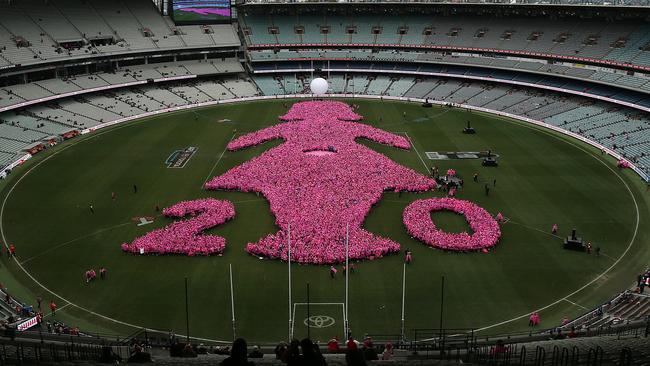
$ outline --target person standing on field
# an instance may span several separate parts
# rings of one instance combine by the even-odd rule
[[[337,272],[337,270],[333,264],[330,268],[330,275],[332,279],[334,279]]]

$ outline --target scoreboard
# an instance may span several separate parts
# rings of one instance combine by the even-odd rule
[[[204,24],[227,23],[231,22],[231,5],[230,0],[172,0],[172,10],[171,14],[173,19],[176,24]]]

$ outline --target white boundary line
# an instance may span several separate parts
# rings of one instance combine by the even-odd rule
[[[342,321],[343,329],[343,339],[347,339],[347,337],[345,329],[346,320],[345,315],[345,304],[343,303],[309,303],[310,306],[315,305],[327,306],[340,305],[342,306],[342,311],[343,323]],[[294,332],[294,328],[296,320],[295,315],[296,309],[296,305],[302,305],[306,307],[307,303],[293,303],[293,312],[292,316],[293,320],[292,325],[292,334],[296,334]],[[304,321],[303,319],[303,323],[304,325]]]
[[[511,223],[525,228],[539,232],[548,235],[552,236],[559,239],[563,238],[559,236],[550,232],[539,229],[528,225],[522,224],[510,219],[505,220],[502,224]]]
[[[407,132],[402,132],[405,134],[411,145],[417,154],[420,160],[425,168],[426,175],[429,175],[428,167],[422,158],[418,150],[410,136],[409,136]]]
[[[226,145],[226,146],[208,174],[205,179],[201,186],[202,189],[208,181],[219,163],[222,159],[224,155],[227,150],[227,146],[235,137],[238,133],[239,132],[234,132],[232,136]]]
[[[67,307],[71,305],[71,303],[68,303],[56,309],[56,311],[60,311]],[[42,317],[44,318],[49,316],[53,316],[51,312],[46,314]]]
[[[595,142],[577,137],[567,131],[559,129],[554,129],[541,122],[534,123],[531,119],[510,115],[497,111],[491,111],[484,108],[479,109],[473,106],[461,105],[455,105],[456,108],[467,108],[506,117],[512,118],[519,121],[503,120],[507,122],[545,133],[550,136],[573,146],[585,152],[600,162],[616,175],[624,184],[631,196],[635,205],[636,213],[636,222],[634,234],[629,244],[625,250],[614,263],[598,276],[580,288],[560,299],[535,311],[539,312],[553,306],[578,293],[597,281],[604,276],[616,266],[629,251],[636,239],[640,222],[640,216],[638,204],[635,197],[626,181],[604,161],[600,159],[590,152],[568,140],[552,134],[548,131],[520,123],[525,122],[561,133],[565,136],[569,136],[594,146],[602,147]],[[101,318],[134,328],[166,333],[162,331],[138,326],[103,315],[77,305],[69,301],[46,287],[33,277],[14,257],[18,265],[24,273],[38,285],[48,292],[78,308]],[[14,184],[5,197],[0,208],[0,232],[5,246],[8,246],[4,231],[3,218],[5,206],[8,198],[19,183],[26,176],[35,168],[57,154],[86,140],[74,142],[40,161],[21,176]],[[475,330],[477,332],[485,330],[502,325],[527,317],[530,312],[519,316]],[[228,101],[228,103],[261,100],[295,98],[300,96],[284,96],[276,98],[249,98]],[[391,100],[410,102],[421,102],[421,99],[395,98],[385,98]],[[379,97],[354,95],[350,95],[346,98],[379,99]],[[223,341],[194,337],[195,339],[216,342],[231,343],[228,341]],[[93,137],[116,130],[111,130],[96,132]],[[608,150],[608,154],[618,158],[618,155]],[[174,111],[187,108],[176,108],[165,112]],[[133,123],[140,123],[147,120],[142,119]],[[131,126],[133,124],[127,124],[116,128]],[[345,96],[331,95],[331,97],[347,97]],[[217,104],[226,104],[222,102]]]
[[[589,309],[588,308],[576,303],[565,298],[564,300],[567,302],[568,302],[573,305],[581,308],[584,310],[591,310]]]

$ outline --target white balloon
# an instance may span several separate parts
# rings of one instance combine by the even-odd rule
[[[310,86],[310,87],[312,94],[321,95],[325,94],[328,90],[329,86],[327,80],[326,80],[322,78],[316,78],[311,81]]]

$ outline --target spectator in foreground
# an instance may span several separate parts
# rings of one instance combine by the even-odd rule
[[[385,346],[385,348],[382,354],[382,358],[381,359],[385,361],[388,361],[393,359],[393,347],[392,343],[387,343]]]
[[[287,357],[286,359],[287,351],[287,344],[283,342],[282,342],[275,347],[275,353],[276,359],[280,360],[285,363],[287,362]]]
[[[221,361],[220,365],[227,366],[251,366],[256,364],[248,360],[248,346],[245,340],[241,338],[237,338],[232,344],[232,348],[230,350],[230,357],[226,358],[225,360]]]
[[[315,366],[325,366],[326,364],[324,358],[320,352],[315,345],[310,339],[306,338],[299,342],[302,350],[303,362],[304,365]]]
[[[347,343],[346,341],[346,346],[347,350],[354,350],[358,349],[358,343],[354,338],[350,336],[348,339]]]
[[[300,353],[300,348],[299,350],[300,343],[295,339],[290,343],[286,353],[286,363],[290,366],[299,365],[303,365],[303,357]]]
[[[260,350],[260,347],[256,345],[253,347],[253,351],[250,352],[248,356],[250,358],[263,358],[263,354]]]
[[[255,364],[247,360],[247,344],[245,340],[241,338],[239,338],[234,341],[231,349],[230,356],[222,361],[219,365],[228,366],[251,366]]]
[[[335,338],[330,339],[327,344],[327,348],[329,353],[339,353],[340,351],[339,342],[338,337],[333,337]]]
[[[493,346],[490,350],[490,355],[493,356],[497,356],[508,353],[508,349],[504,344],[503,340],[499,339],[498,341],[497,339],[495,346]]]
[[[363,348],[362,348],[365,360],[370,361],[379,359],[378,356],[377,352],[375,349],[371,339],[367,338],[363,343]]]
[[[195,352],[194,348],[190,343],[186,343],[184,347],[182,352],[182,356],[185,357],[191,358],[198,357],[197,353]]]
[[[364,358],[363,352],[359,349],[357,348],[347,350],[345,358],[346,358],[346,365],[349,366],[366,366],[366,362]]]
[[[152,360],[151,355],[147,352],[144,351],[144,349],[140,343],[136,342],[134,342],[132,351],[127,361],[129,363],[145,363],[152,362]]]

